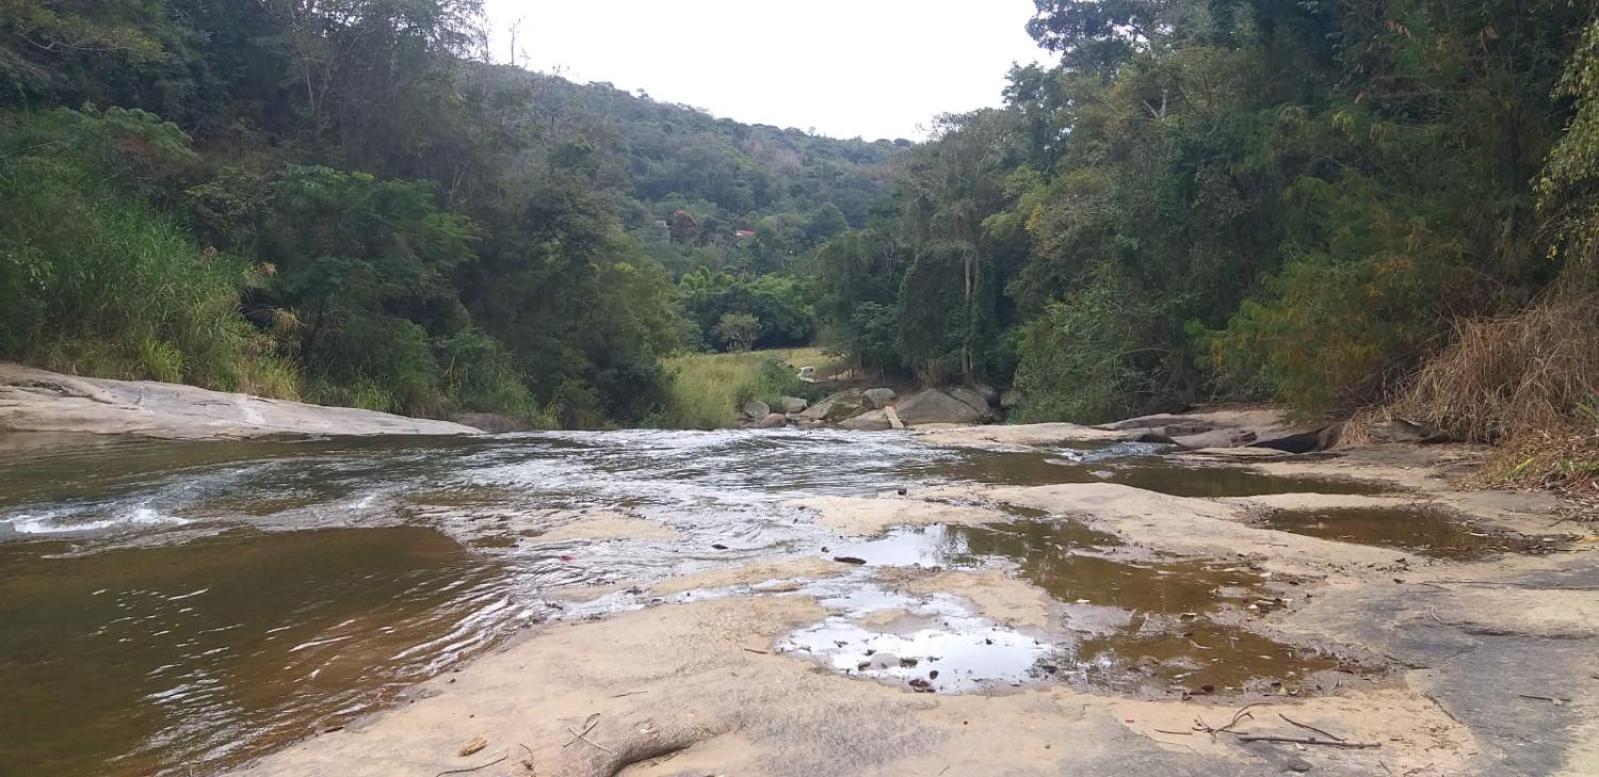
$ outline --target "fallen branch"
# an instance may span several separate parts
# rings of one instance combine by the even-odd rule
[[[1572,701],[1570,698],[1525,694],[1517,694],[1518,697],[1528,699],[1552,702],[1558,704],[1566,704]]]
[[[634,691],[613,695],[607,698],[617,699],[615,698],[621,698],[649,693],[647,690],[641,690],[639,691]]]
[[[1279,712],[1279,717],[1290,724],[1300,728],[1315,732],[1340,742],[1346,741],[1346,739],[1321,729],[1305,724],[1296,721]]]
[[[577,732],[569,726],[565,727],[570,733],[574,734],[574,739],[566,744],[571,744],[572,742],[581,741],[594,747],[613,755],[617,755],[616,751],[595,742],[587,738],[587,731],[583,732]]]
[[[1381,748],[1381,743],[1352,742],[1325,740],[1314,738],[1304,738],[1262,735],[1239,735],[1238,739],[1242,742],[1261,742],[1312,745],[1361,749]]]
[[[769,651],[758,649],[746,647],[742,647],[741,649],[747,652],[756,654],[765,655],[770,655]]]
[[[1230,722],[1224,726],[1219,728],[1212,727],[1206,723],[1200,717],[1196,716],[1193,730],[1208,733],[1213,736],[1220,733],[1236,733],[1231,730],[1246,718],[1252,720],[1254,716],[1247,711],[1254,706],[1259,706],[1259,702],[1247,705],[1235,712]]]
[[[478,771],[500,763],[508,759],[510,755],[506,754],[494,760],[478,766],[452,769],[439,772],[433,777],[445,777],[446,775],[461,774]]]

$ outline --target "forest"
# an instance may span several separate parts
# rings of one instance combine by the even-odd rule
[[[119,0],[115,2],[0,0],[0,356],[84,374],[148,378],[421,415],[487,410],[564,428],[658,424],[674,378],[661,359],[682,352],[823,344],[863,367],[929,383],[962,382],[1016,388],[1024,399],[1012,419],[1091,422],[1224,400],[1275,400],[1302,414],[1400,417],[1452,438],[1509,443],[1539,468],[1592,468],[1599,414],[1599,325],[1593,257],[1599,202],[1599,30],[1593,2],[1556,0],[1038,0],[1026,27],[1054,64],[1013,68],[1001,107],[941,117],[927,142],[842,140],[723,119],[645,96],[489,63],[478,0]]]
[[[436,417],[462,411],[500,412],[539,426],[591,427],[649,422],[672,384],[661,357],[680,351],[811,342],[815,319],[795,280],[799,258],[850,226],[865,226],[868,207],[889,192],[889,164],[909,143],[834,140],[770,126],[741,124],[600,84],[584,85],[487,62],[482,5],[476,0],[350,0],[321,4],[280,0],[128,0],[87,2],[0,1],[0,244],[0,356],[78,374],[184,382],[213,388]]]

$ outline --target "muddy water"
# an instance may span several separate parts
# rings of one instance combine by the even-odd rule
[[[1064,483],[1115,483],[1175,496],[1212,498],[1256,496],[1293,493],[1315,493],[1367,495],[1384,493],[1389,488],[1381,484],[1351,480],[1266,475],[1245,468],[1218,466],[1199,467],[1177,463],[1156,455],[1164,446],[1136,443],[1119,443],[1086,450],[1059,449],[1045,452],[969,452],[926,462],[911,469],[926,476],[1005,485],[1031,486]]]
[[[817,432],[618,433],[517,435],[478,439],[190,443],[8,436],[0,444],[0,756],[0,774],[108,775],[205,774],[374,708],[406,684],[458,662],[531,622],[646,605],[626,592],[602,598],[586,609],[559,604],[565,593],[618,582],[646,582],[763,559],[811,555],[842,543],[785,502],[808,495],[873,495],[896,486],[1036,482],[1155,478],[1162,489],[1218,492],[1339,489],[1343,484],[1264,481],[1221,470],[1194,478],[1161,464],[1155,450],[1130,446],[1005,454],[933,449],[904,436]],[[976,689],[996,680],[1049,680],[1051,671],[1110,686],[1123,670],[1153,678],[1145,654],[1167,668],[1203,662],[1188,653],[1166,660],[1164,643],[1138,648],[1128,639],[1168,638],[1191,610],[1197,635],[1256,595],[1237,570],[1189,568],[1174,560],[1116,558],[1114,538],[1079,526],[1036,518],[997,528],[933,527],[894,550],[897,534],[858,553],[874,564],[806,590],[836,610],[826,628],[857,628],[862,652],[943,654],[951,691]],[[1062,601],[1079,636],[1030,635],[989,622],[957,596],[906,596],[872,577],[886,566],[919,562],[1012,570]],[[652,538],[544,541],[544,533],[603,511],[667,527]],[[907,613],[891,630],[854,616],[886,605]],[[897,663],[877,675],[931,670]],[[838,655],[839,669],[859,672],[860,661]],[[1127,629],[1134,615],[1155,625]]]
[[[1505,552],[1533,550],[1539,546],[1538,541],[1472,528],[1444,510],[1423,506],[1396,508],[1354,508],[1272,512],[1262,520],[1262,524],[1273,529],[1346,542],[1405,550],[1428,557],[1467,560]]]
[[[473,557],[444,535],[421,527],[364,530],[341,529],[264,535],[243,529],[176,546],[64,556],[64,542],[14,543],[0,546],[0,681],[8,691],[0,712],[0,763],[18,768],[17,774],[138,774],[155,772],[179,752],[201,761],[248,756],[259,747],[304,734],[305,727],[342,722],[341,710],[430,675],[461,651],[486,640],[514,619],[499,589],[504,574],[499,565]]]
[[[1057,603],[1058,629],[999,629],[948,597],[921,602],[887,592],[833,600],[835,613],[819,626],[797,632],[783,647],[813,655],[840,671],[884,680],[925,683],[925,688],[942,693],[1042,680],[1063,680],[1091,689],[1152,695],[1222,693],[1319,693],[1357,676],[1381,673],[1380,661],[1277,641],[1250,628],[1251,620],[1293,599],[1296,581],[1271,580],[1247,564],[1169,560],[1127,550],[1115,538],[1067,519],[1029,519],[983,527],[935,526],[897,528],[881,538],[845,546],[841,552],[865,561],[868,567],[931,567],[974,570],[1003,568],[1048,593]],[[873,627],[870,621],[884,610],[905,612]]]

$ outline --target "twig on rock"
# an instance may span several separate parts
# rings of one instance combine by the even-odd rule
[[[1352,742],[1325,740],[1313,738],[1304,738],[1263,735],[1245,735],[1238,736],[1240,742],[1259,742],[1313,745],[1361,749],[1381,748],[1381,743]]]
[[[1298,722],[1279,712],[1279,717],[1294,726],[1318,733],[1337,741],[1341,742],[1346,740],[1346,739],[1321,729]]]
[[[510,757],[507,753],[497,759],[477,766],[453,769],[438,772],[434,777],[444,777],[448,775],[469,773],[481,770],[505,761]]]

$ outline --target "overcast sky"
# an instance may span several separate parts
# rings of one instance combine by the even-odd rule
[[[596,0],[487,0],[497,62],[510,59],[509,25],[521,18],[519,63],[538,71],[559,71],[572,80],[609,82],[628,91],[644,90],[658,100],[687,104],[741,121],[807,129],[838,137],[922,139],[932,116],[1000,104],[1005,75],[1012,63],[1046,59],[1023,30],[1034,6],[1031,0],[700,0],[600,2]]]

